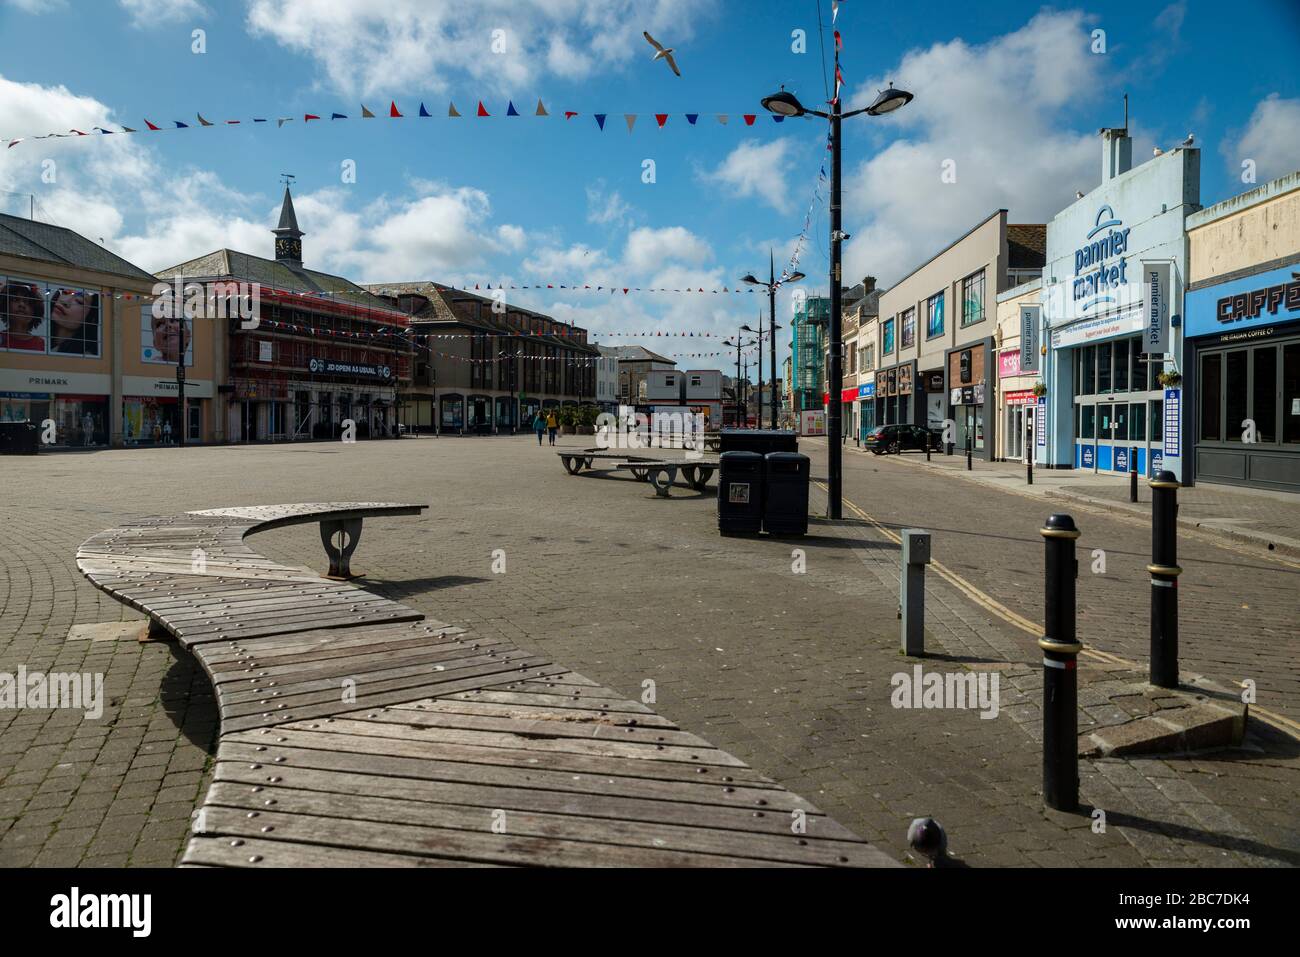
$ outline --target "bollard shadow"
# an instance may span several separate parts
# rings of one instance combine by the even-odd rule
[[[1018,664],[1018,662],[1008,662],[1004,659],[997,659],[965,654],[953,654],[934,652],[923,652],[919,655],[903,655],[908,659],[913,659],[918,663],[922,661],[939,661],[957,664]],[[926,638],[931,637],[927,631]]]
[[[1291,849],[1275,847],[1253,839],[1217,833],[1194,827],[1149,819],[1125,812],[1103,809],[1108,826],[1125,827],[1178,840],[1210,847],[1249,854],[1294,866],[1300,866],[1300,852]],[[1094,808],[1081,803],[1079,814],[1089,818]]]
[[[355,580],[351,583],[365,590],[393,600],[419,595],[434,591],[488,582],[488,578],[472,576],[444,575],[390,581],[368,579],[364,577]]]
[[[158,695],[165,714],[186,740],[210,755],[215,753],[219,723],[219,717],[212,683],[193,654],[173,640],[167,643],[172,660],[160,683]]]

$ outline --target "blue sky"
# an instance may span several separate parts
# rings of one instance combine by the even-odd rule
[[[763,94],[784,83],[810,105],[825,100],[816,0],[709,2],[705,0],[386,0],[98,0],[0,0],[0,135],[10,138],[76,127],[157,124],[296,115],[292,123],[21,143],[0,155],[0,187],[6,211],[26,213],[33,192],[40,217],[78,230],[152,270],[224,245],[269,256],[282,172],[294,172],[307,264],[363,281],[416,280],[720,288],[765,265],[768,246],[777,247],[778,270],[791,254],[827,153],[820,121],[742,124]],[[1300,4],[1283,0],[1061,4],[843,1],[839,15],[847,102],[856,106],[890,80],[916,94],[913,104],[887,119],[859,118],[845,124],[846,277],[874,274],[887,285],[1000,205],[1018,222],[1044,222],[1099,178],[1098,128],[1122,122],[1122,93],[1129,93],[1136,162],[1193,134],[1203,151],[1202,202],[1207,205],[1249,188],[1236,175],[1243,157],[1256,160],[1259,181],[1300,168]],[[514,294],[521,303],[607,334],[658,329],[726,334],[756,317],[760,296],[645,294],[611,298],[558,290]],[[825,188],[801,260],[810,293],[827,288]],[[652,61],[642,28],[675,49],[683,77]],[[700,345],[623,337],[669,352],[696,351]],[[336,110],[354,119],[303,125],[301,115]],[[944,160],[955,161],[957,183],[939,182]],[[205,30],[206,53],[192,53],[194,29]],[[830,0],[820,1],[829,58]],[[346,160],[355,162],[356,183],[340,179]],[[798,29],[806,31],[807,53],[793,52]],[[654,161],[655,182],[642,182],[646,160]],[[357,120],[362,101],[381,118]],[[531,116],[539,96],[553,116]],[[479,98],[495,116],[472,117]],[[621,117],[642,114],[630,136]],[[391,99],[408,117],[387,119]],[[505,118],[508,97],[524,116]],[[446,118],[449,99],[466,117]],[[611,114],[602,134],[591,117]],[[414,118],[421,100],[435,117]],[[656,111],[674,114],[660,131]],[[683,112],[703,114],[688,128]]]

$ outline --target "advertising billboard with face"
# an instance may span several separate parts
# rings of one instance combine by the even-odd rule
[[[33,353],[100,357],[102,343],[99,293],[91,290],[44,283],[19,277],[0,277],[0,350]]]
[[[155,316],[152,305],[143,305],[141,309],[141,361],[149,364],[177,365],[182,341],[180,319]],[[184,327],[185,366],[193,366],[193,319],[185,319]]]

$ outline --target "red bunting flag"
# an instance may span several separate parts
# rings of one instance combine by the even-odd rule
[[[145,122],[147,126],[150,130],[157,131],[161,128],[157,126],[150,121],[146,117]]]
[[[834,33],[835,48],[837,52],[843,52],[843,47],[842,36],[837,29]]]
[[[390,117],[399,118],[403,116],[403,114],[399,112],[395,104],[395,100],[390,103]]]
[[[304,122],[315,120],[319,120],[321,116],[312,114],[304,114]]]
[[[480,117],[486,117],[490,116],[489,112],[485,108],[482,101],[478,101],[477,114]]]
[[[568,111],[564,111],[565,118],[570,120],[579,114],[575,111]]]
[[[668,114],[664,113],[657,113],[655,116],[659,127],[662,128],[664,127],[668,118]]]
[[[756,114],[743,114],[744,122],[745,120],[746,125],[751,126],[754,124],[756,118]]]

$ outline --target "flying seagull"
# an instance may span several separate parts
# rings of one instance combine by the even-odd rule
[[[668,65],[677,76],[682,76],[678,68],[672,55],[675,49],[671,48],[665,48],[648,33],[648,31],[643,31],[643,34],[646,39],[657,51],[652,60],[664,59]]]

